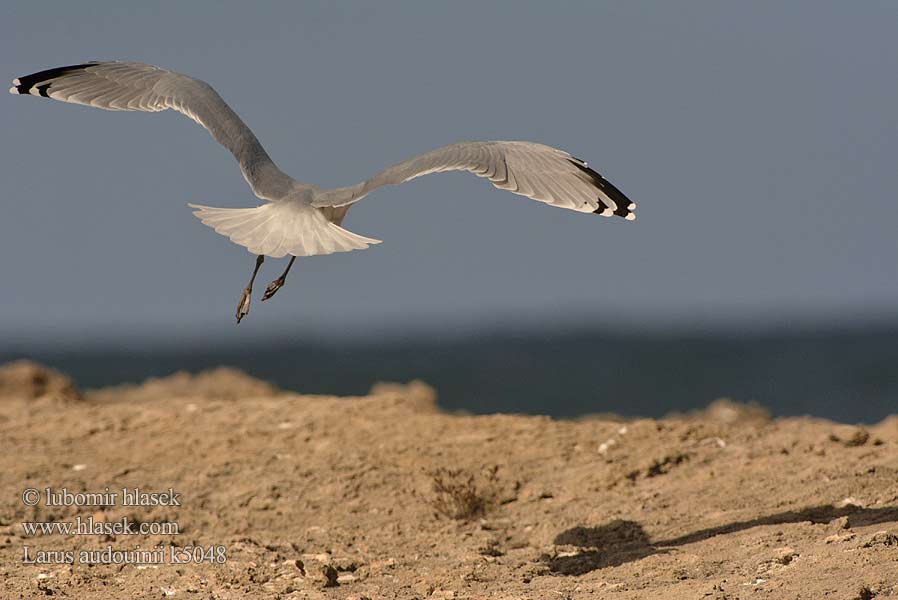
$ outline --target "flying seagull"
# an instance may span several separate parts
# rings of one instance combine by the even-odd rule
[[[448,145],[393,166],[369,179],[349,187],[325,189],[293,179],[276,166],[253,133],[208,83],[145,63],[104,61],[54,68],[15,79],[9,93],[39,96],[103,109],[154,112],[173,109],[195,120],[236,157],[244,177],[256,196],[267,202],[255,208],[228,209],[189,204],[200,221],[257,256],[251,279],[242,294],[236,310],[237,323],[249,312],[253,282],[266,256],[274,258],[291,257],[283,274],[266,287],[262,300],[270,299],[283,285],[296,257],[364,249],[381,241],[347,231],[341,225],[351,205],[382,186],[404,183],[426,174],[449,171],[466,171],[488,179],[495,187],[565,209],[635,220],[635,204],[584,161],[550,146],[524,141],[472,141]]]

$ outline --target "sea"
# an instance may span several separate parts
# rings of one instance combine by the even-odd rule
[[[73,377],[81,390],[136,382],[181,371],[197,372],[222,365],[235,367],[288,390],[309,394],[364,395],[375,382],[421,380],[435,388],[442,409],[476,414],[507,413],[548,415],[562,419],[609,413],[626,417],[656,417],[700,409],[719,398],[762,405],[774,415],[811,415],[848,423],[873,423],[898,412],[898,322],[893,326],[853,329],[804,328],[798,331],[686,332],[623,332],[598,329],[554,331],[500,332],[445,336],[431,335],[381,340],[306,341],[302,342],[256,340],[248,344],[203,343],[117,347],[113,345],[82,348],[0,348],[0,363],[24,357],[49,365]]]

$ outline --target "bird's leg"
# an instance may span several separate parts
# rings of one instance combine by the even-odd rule
[[[285,283],[286,277],[290,270],[297,256],[292,256],[283,274],[277,279],[271,282],[267,287],[261,300],[264,301],[272,297]]]
[[[258,255],[256,259],[256,264],[250,280],[242,295],[237,307],[236,314],[236,318],[239,325],[241,319],[249,313],[252,288],[255,278],[264,260],[264,255]]]

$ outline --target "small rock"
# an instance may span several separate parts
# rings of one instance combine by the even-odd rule
[[[306,560],[310,560],[325,563],[329,562],[331,558],[331,555],[327,553],[302,553],[302,558]]]
[[[790,547],[784,547],[778,548],[775,552],[775,556],[774,561],[779,564],[786,565],[792,562],[800,554]]]
[[[837,508],[845,508],[850,506],[852,507],[863,508],[865,507],[864,503],[860,501],[853,497],[847,497],[835,504]]]
[[[763,407],[755,402],[749,403],[740,403],[728,398],[719,398],[709,404],[705,411],[700,411],[694,415],[711,421],[726,424],[739,424],[762,425],[772,420],[770,413]]]
[[[354,572],[361,566],[360,562],[350,557],[334,557],[329,561],[338,571],[345,572]]]
[[[861,446],[867,443],[870,437],[869,432],[863,428],[859,428],[844,442],[846,446]]]
[[[859,590],[856,596],[851,600],[873,600],[876,595],[868,586],[864,585]]]
[[[727,447],[727,442],[723,439],[716,436],[705,438],[699,440],[698,444],[703,445],[709,445],[716,446],[722,449]]]
[[[413,591],[421,596],[430,596],[435,588],[432,584],[426,581],[419,581],[412,585]]]
[[[325,578],[324,587],[335,587],[339,586],[338,579],[338,572],[333,566],[329,565],[322,565],[322,573]]]
[[[608,453],[609,449],[617,443],[616,439],[610,438],[599,445],[598,449],[598,453],[604,455]]]
[[[864,548],[867,548],[879,545],[892,546],[898,546],[898,535],[890,531],[881,530],[874,533],[863,545]]]
[[[501,549],[497,540],[490,540],[486,545],[482,547],[478,550],[480,554],[484,556],[495,557],[499,557],[505,554]]]
[[[829,437],[831,441],[839,443],[847,447],[856,447],[865,445],[870,437],[869,431],[862,427],[856,427],[846,436],[844,438],[832,432]]]

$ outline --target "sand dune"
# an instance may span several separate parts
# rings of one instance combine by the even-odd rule
[[[441,413],[434,391],[424,384],[376,386],[367,397],[344,398],[290,394],[231,369],[153,380],[140,385],[81,392],[62,375],[26,362],[0,367],[0,475],[4,492],[0,506],[0,596],[11,598],[359,598],[874,598],[898,593],[898,417],[865,429],[812,418],[770,419],[761,409],[720,402],[703,412],[655,420],[596,418],[567,421],[512,415],[472,416]],[[182,564],[23,564],[25,545],[33,558],[43,551],[132,550],[137,546],[169,552],[187,547],[224,548],[224,561],[199,557]],[[48,487],[73,493],[109,490],[177,491],[181,506],[26,506],[21,495],[29,487],[45,493]],[[21,522],[72,522],[78,517],[96,523],[178,523],[179,535],[28,535]]]

